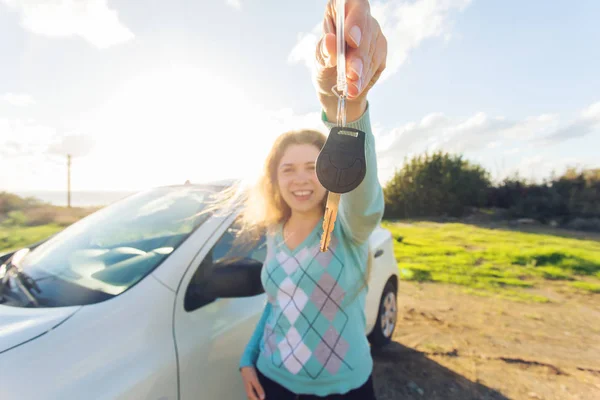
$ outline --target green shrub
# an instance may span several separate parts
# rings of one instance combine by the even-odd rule
[[[487,191],[490,185],[489,174],[478,165],[471,164],[460,156],[437,152],[437,153],[418,156],[406,162],[388,183],[384,189],[387,218],[402,218],[446,216],[457,217],[464,215],[470,208],[484,206],[487,199]]]
[[[27,218],[25,215],[22,211],[10,211],[7,216],[2,223],[3,225],[8,226],[18,226],[26,224]]]
[[[543,222],[556,221],[568,228],[580,230],[600,231],[600,169],[594,169],[578,171],[570,168],[562,176],[539,183],[530,183],[516,175],[506,179],[498,185],[490,188],[488,196],[488,207],[507,209],[509,217],[518,218],[532,218]]]

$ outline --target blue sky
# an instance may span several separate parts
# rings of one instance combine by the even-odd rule
[[[146,1],[66,0],[0,0],[0,190],[62,190],[65,186],[65,153],[74,154],[72,188],[83,190],[136,189],[191,180],[202,181],[249,174],[258,169],[272,140],[287,128],[319,128],[319,106],[312,87],[310,65],[326,1],[222,0],[208,1]],[[378,145],[381,181],[385,182],[406,156],[439,149],[460,153],[489,169],[496,180],[516,171],[528,178],[542,179],[569,166],[600,167],[600,49],[599,1],[592,1],[392,0],[370,2],[389,42],[388,68],[383,79],[370,95],[371,113]]]

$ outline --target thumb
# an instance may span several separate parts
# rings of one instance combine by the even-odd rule
[[[318,64],[321,68],[331,68],[337,65],[336,35],[333,33],[325,33],[317,43],[316,52],[316,57]]]
[[[256,394],[258,395],[261,400],[262,400],[266,399],[264,390],[258,380],[257,378],[253,383]]]

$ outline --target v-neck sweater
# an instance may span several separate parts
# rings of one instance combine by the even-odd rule
[[[294,393],[322,396],[346,393],[363,385],[372,373],[373,363],[366,334],[365,300],[367,288],[365,278],[368,254],[368,238],[381,221],[384,208],[383,192],[378,179],[374,139],[367,106],[366,112],[357,120],[347,125],[365,131],[366,176],[359,186],[351,192],[342,194],[337,218],[328,250],[321,253],[322,218],[307,237],[292,250],[285,243],[281,225],[267,236],[267,253],[261,274],[261,280],[267,296],[267,302],[262,315],[240,361],[240,367],[255,366],[266,376]],[[334,127],[322,112],[323,123],[329,128]]]

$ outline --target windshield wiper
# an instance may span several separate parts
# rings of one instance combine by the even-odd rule
[[[32,278],[19,267],[20,262],[29,251],[29,249],[23,249],[16,252],[11,257],[3,266],[4,268],[4,276],[2,279],[0,287],[0,301],[4,301],[4,294],[10,283],[11,274],[16,286],[23,292],[30,302],[28,305],[32,303],[36,306],[40,306],[35,296],[32,291],[36,291],[40,295],[41,290],[33,278]]]

